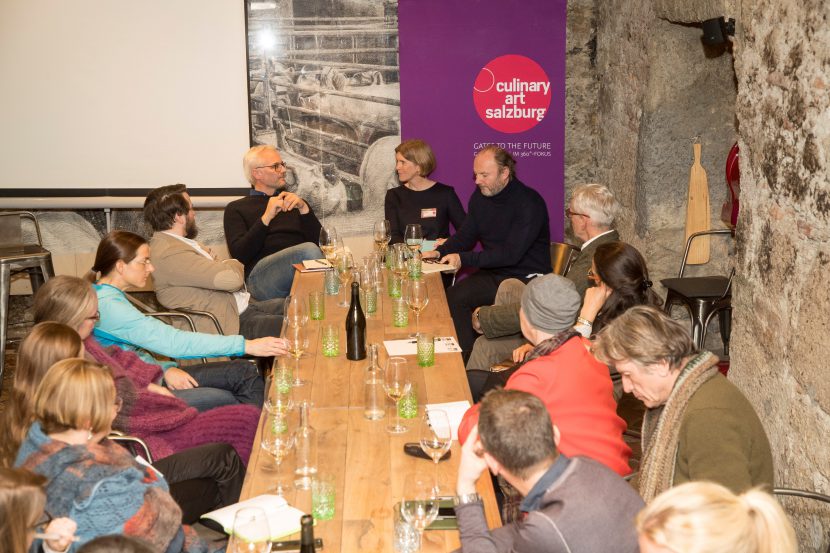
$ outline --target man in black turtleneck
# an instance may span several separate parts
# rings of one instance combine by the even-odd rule
[[[447,300],[465,360],[469,357],[476,336],[471,325],[471,314],[476,307],[493,303],[499,284],[507,278],[517,278],[525,282],[537,275],[550,272],[550,242],[548,213],[545,202],[539,193],[520,182],[515,175],[515,161],[507,151],[495,145],[489,145],[479,151],[474,160],[474,174],[477,187],[469,202],[467,217],[459,231],[433,252],[427,252],[424,257],[441,257],[441,262],[455,267],[475,267],[479,270],[447,289]],[[482,247],[481,251],[472,251],[479,241]]]

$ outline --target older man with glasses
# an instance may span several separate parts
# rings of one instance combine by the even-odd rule
[[[295,194],[284,190],[285,184],[286,165],[275,147],[268,145],[252,147],[243,157],[243,167],[245,175],[252,187],[249,196],[231,202],[226,208],[224,216],[224,230],[230,254],[243,263],[249,291],[256,299],[261,301],[288,296],[290,291],[294,273],[293,264],[323,256],[316,242],[319,235],[321,224],[306,201]]]

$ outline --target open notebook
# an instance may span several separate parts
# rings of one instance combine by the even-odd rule
[[[213,520],[221,525],[227,534],[232,534],[233,523],[236,512],[240,509],[248,507],[261,507],[265,512],[268,519],[272,542],[301,530],[300,518],[304,513],[300,510],[290,506],[281,496],[273,495],[261,495],[205,514],[200,517]]]

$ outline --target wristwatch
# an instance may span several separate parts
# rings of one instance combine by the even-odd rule
[[[482,502],[481,496],[477,493],[472,493],[468,494],[458,495],[452,498],[453,506],[456,507],[473,503],[477,503]]]

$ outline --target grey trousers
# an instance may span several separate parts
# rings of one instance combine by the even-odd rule
[[[513,350],[526,343],[525,338],[520,334],[494,338],[488,338],[482,335],[475,342],[469,359],[466,366],[466,370],[476,370],[489,371],[491,366],[511,357]],[[518,279],[507,279],[500,284],[494,301],[494,305],[506,305],[520,302],[526,285]]]

